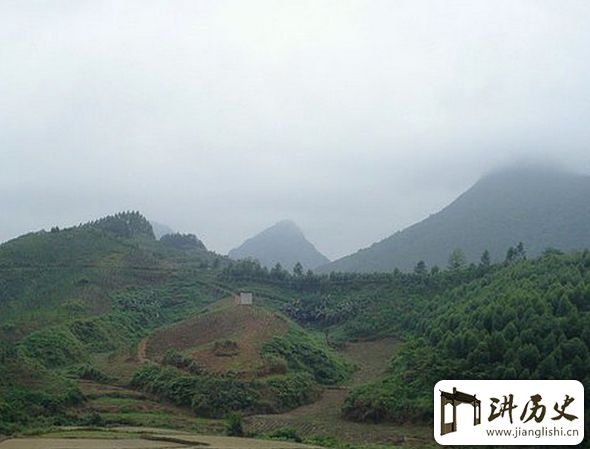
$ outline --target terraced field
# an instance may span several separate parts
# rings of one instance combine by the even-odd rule
[[[104,425],[119,425],[123,423],[142,427],[186,429],[201,433],[213,433],[217,434],[223,432],[223,423],[218,420],[198,418],[189,410],[163,402],[147,394],[122,387],[97,383],[89,381],[80,381],[79,386],[86,399],[84,404],[78,411],[83,414],[92,413],[99,413]]]

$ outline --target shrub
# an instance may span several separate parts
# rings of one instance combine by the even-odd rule
[[[89,363],[84,364],[70,369],[70,374],[71,374],[81,379],[90,380],[101,383],[106,383],[110,381],[110,377],[105,374],[99,370]]]
[[[35,332],[29,335],[23,342],[21,346],[21,350],[24,356],[40,363],[49,368],[64,366],[79,361],[84,360],[85,356],[79,341],[67,330],[60,328],[52,328]]]
[[[269,434],[269,438],[284,441],[293,441],[299,443],[303,441],[301,437],[297,434],[295,429],[286,427],[288,428],[282,428],[275,431]]]
[[[163,364],[175,367],[189,372],[193,374],[202,374],[204,370],[197,362],[173,349],[166,352],[162,360]]]
[[[238,343],[232,340],[223,340],[221,341],[215,341],[213,346],[212,351],[216,356],[225,357],[233,356],[238,354],[239,350]]]
[[[243,425],[243,421],[242,416],[238,413],[229,413],[225,419],[225,431],[228,436],[243,436],[244,434]]]
[[[316,398],[318,391],[311,375],[307,373],[295,373],[271,378],[266,382],[270,387],[273,397],[275,397],[281,410],[291,409],[307,403],[311,402]]]
[[[278,375],[282,375],[287,373],[288,369],[288,365],[286,360],[282,357],[272,354],[266,354],[263,359],[263,365],[258,371],[258,376]]]
[[[204,245],[194,234],[188,234],[175,233],[163,235],[160,239],[161,242],[169,246],[179,249],[199,249],[206,250]]]
[[[266,343],[263,348],[263,355],[265,358],[272,356],[286,360],[288,367],[295,371],[304,371],[312,375],[316,381],[322,384],[332,384],[342,381],[347,378],[352,368],[330,350],[325,343],[298,329],[291,329],[287,335],[280,337],[274,337],[271,341]]]

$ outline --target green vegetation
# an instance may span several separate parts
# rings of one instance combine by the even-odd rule
[[[195,249],[206,250],[204,245],[194,234],[188,234],[175,233],[171,234],[165,234],[160,238],[160,242],[177,249],[187,249],[185,250]]]
[[[590,253],[585,252],[574,256],[547,255],[537,260],[507,264],[501,268],[478,279],[445,292],[431,302],[432,307],[424,310],[392,364],[390,373],[384,381],[362,387],[352,392],[348,398],[344,412],[352,419],[403,422],[428,419],[431,413],[432,387],[438,380],[452,378],[483,379],[577,379],[590,386]]]
[[[162,367],[152,364],[143,364],[135,374],[132,380],[131,385],[176,404],[192,408],[198,415],[210,417],[222,417],[228,412],[253,410],[256,406],[260,396],[251,382],[242,381],[230,375],[214,375],[208,374],[196,375],[168,367]]]
[[[327,344],[308,332],[293,328],[289,331],[287,335],[280,337],[275,337],[263,346],[263,355],[273,360],[285,360],[289,369],[296,371],[302,371],[308,373],[318,382],[322,384],[332,384],[340,382],[345,379],[350,372],[350,368],[338,357],[335,356],[326,345]]]
[[[302,442],[303,440],[297,433],[295,429],[289,428],[282,428],[268,434],[269,439],[274,439],[284,441]]]
[[[322,331],[331,345],[353,340],[398,336],[404,340],[383,380],[356,387],[347,398],[342,412],[351,420],[398,423],[429,422],[432,418],[432,387],[438,380],[448,378],[502,379],[573,378],[589,385],[590,361],[590,252],[568,255],[550,249],[538,259],[526,259],[524,245],[518,244],[507,251],[508,256],[503,263],[492,264],[484,251],[480,265],[464,265],[458,252],[454,252],[449,269],[428,271],[421,269],[409,275],[401,272],[371,274],[333,273],[329,275],[283,275],[282,280],[260,269],[255,262],[243,261],[228,266],[222,274],[224,280],[269,294],[266,286],[271,285],[276,294],[274,305],[300,323]],[[297,350],[285,345],[289,349],[273,352],[280,357],[297,358]]]
[[[146,237],[150,239],[155,239],[152,227],[149,221],[137,211],[131,212],[124,212],[109,216],[100,219],[86,224],[83,226],[102,230],[121,238]],[[52,231],[54,232],[55,227]]]
[[[482,254],[487,250],[491,261],[502,262],[510,246],[520,241],[526,246],[529,256],[538,257],[548,247],[555,247],[567,251],[572,251],[590,247],[590,235],[587,230],[590,219],[590,208],[587,199],[590,195],[590,176],[537,168],[517,168],[501,172],[496,172],[482,179],[439,212],[432,214],[424,220],[354,253],[319,268],[320,272],[389,272],[397,268],[409,272],[422,260],[429,267],[446,267],[450,253],[456,248],[460,248],[467,263],[478,263]]]
[[[235,436],[239,437],[244,436],[243,423],[242,416],[238,413],[230,413],[225,417],[226,434],[229,436]]]
[[[234,414],[279,413],[316,401],[323,387],[350,381],[354,368],[337,353],[349,342],[395,337],[403,340],[387,371],[372,378],[379,381],[355,382],[342,411],[349,420],[425,424],[431,420],[432,386],[442,378],[574,378],[590,385],[590,253],[565,254],[551,249],[538,258],[528,258],[523,244],[512,245],[501,263],[493,263],[489,252],[482,252],[479,265],[465,264],[460,252],[456,250],[442,270],[417,263],[414,272],[313,274],[299,266],[291,274],[279,266],[269,270],[254,261],[231,262],[192,244],[182,236],[156,241],[142,218],[131,212],[69,229],[29,234],[0,246],[0,435],[59,425],[149,425],[206,429],[213,418],[222,432],[224,416],[233,429],[239,431]],[[228,296],[239,290],[254,291],[255,307],[235,306]],[[297,436],[286,430],[273,436],[292,440]]]
[[[312,377],[305,373],[294,373],[272,376],[258,380],[243,380],[231,374],[215,374],[207,373],[193,374],[173,368],[160,366],[153,364],[143,364],[135,374],[131,382],[132,386],[178,405],[189,407],[199,416],[219,418],[233,412],[258,413],[280,412],[312,401],[317,396],[317,389]]]

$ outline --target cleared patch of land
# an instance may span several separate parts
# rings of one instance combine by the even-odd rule
[[[231,371],[245,373],[251,372],[263,365],[260,352],[264,343],[276,336],[285,335],[288,330],[288,323],[280,316],[261,307],[232,305],[216,310],[195,316],[170,327],[159,330],[148,339],[140,343],[138,350],[138,359],[159,361],[168,350],[175,350],[188,355],[201,366],[211,372],[222,372]]]
[[[430,442],[432,432],[430,427],[406,425],[400,426],[384,423],[377,424],[352,422],[344,419],[341,415],[342,406],[349,390],[358,385],[378,379],[383,375],[397,347],[397,340],[391,338],[374,341],[348,343],[342,354],[358,368],[349,383],[341,387],[325,389],[320,399],[314,403],[303,406],[282,414],[250,416],[246,420],[248,431],[265,433],[287,428],[294,429],[300,437],[307,438],[317,436],[332,437],[342,441],[390,444],[407,444],[418,445]]]
[[[151,441],[139,439],[95,439],[73,438],[23,438],[21,439],[11,439],[0,443],[0,449],[130,449],[175,448],[188,447],[184,444],[173,444],[169,442],[155,441]]]
[[[71,429],[52,433],[33,438],[19,438],[6,440],[0,443],[0,449],[174,449],[178,448],[199,447],[214,449],[311,449],[313,446],[290,442],[244,438],[202,435],[183,432],[174,433],[166,429],[146,429],[122,428],[120,429],[109,429],[83,430]]]

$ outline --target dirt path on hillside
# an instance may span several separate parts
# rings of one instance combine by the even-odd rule
[[[368,342],[349,343],[342,353],[346,359],[359,367],[352,378],[346,385],[325,389],[320,399],[314,403],[303,406],[282,414],[268,415],[255,415],[246,419],[246,430],[254,432],[270,432],[283,428],[294,428],[300,436],[305,437],[315,435],[330,436],[344,441],[355,442],[364,441],[368,443],[393,443],[397,444],[410,443],[418,444],[431,433],[431,429],[419,426],[397,426],[390,424],[357,423],[345,420],[341,415],[341,410],[345,399],[351,388],[377,379],[382,376],[388,364],[397,347],[397,341],[393,339],[384,339],[376,341]]]
[[[146,351],[147,345],[149,338],[150,337],[146,336],[139,342],[137,350],[137,358],[140,363],[142,363],[147,360],[146,355]]]

